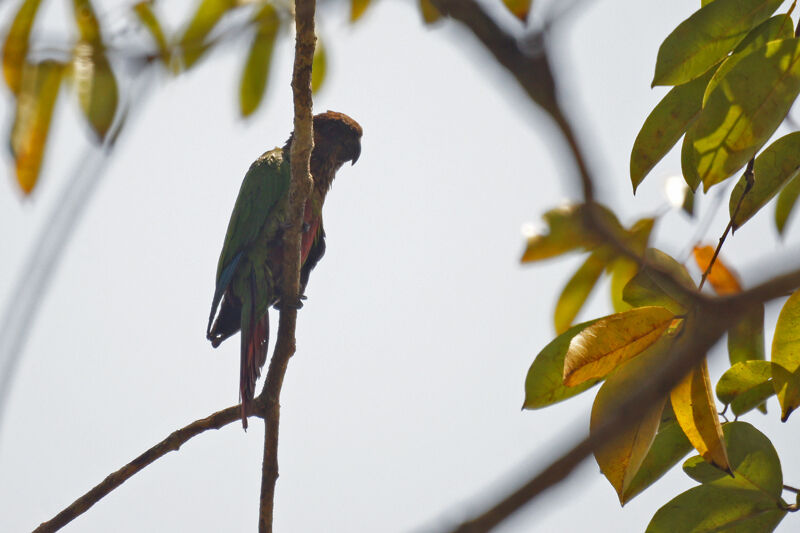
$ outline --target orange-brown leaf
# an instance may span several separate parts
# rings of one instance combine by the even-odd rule
[[[717,294],[722,295],[737,293],[741,291],[741,285],[733,271],[726,267],[719,256],[715,260],[707,279]],[[707,245],[694,247],[694,258],[699,268],[704,272],[707,270],[715,251],[713,247]]]

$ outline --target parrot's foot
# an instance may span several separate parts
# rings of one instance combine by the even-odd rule
[[[291,308],[299,310],[303,307],[303,300],[306,300],[308,298],[304,295],[300,295],[297,301],[292,303],[284,303],[279,301],[273,305],[273,308],[280,311],[285,308]]]

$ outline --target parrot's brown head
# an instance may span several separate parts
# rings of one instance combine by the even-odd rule
[[[358,160],[361,150],[361,137],[363,132],[361,126],[354,120],[345,114],[333,111],[328,111],[314,116],[314,150],[312,154],[313,158],[332,163],[336,169],[349,160],[353,165]]]

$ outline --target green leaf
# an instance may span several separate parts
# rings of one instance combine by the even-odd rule
[[[420,9],[423,17],[423,21],[427,24],[432,24],[436,22],[441,19],[441,14],[436,7],[432,4],[430,0],[419,0]]]
[[[800,405],[800,368],[793,373],[778,364],[773,363],[772,370],[772,381],[776,395],[781,406],[781,418],[782,422],[786,422],[791,413]]]
[[[646,268],[637,273],[623,289],[623,300],[634,307],[651,306],[660,306],[668,309],[677,315],[684,314],[692,305],[691,300],[680,295],[670,294],[669,288],[662,280],[657,273]],[[647,250],[645,257],[647,261],[664,269],[688,288],[694,288],[694,283],[685,267],[663,252],[652,248]]]
[[[532,0],[502,0],[507,9],[516,17],[524,23],[527,21],[528,15],[532,4]]]
[[[14,94],[19,94],[23,67],[25,63],[29,46],[29,37],[41,0],[24,0],[16,14],[5,40],[3,47],[3,73],[7,84]]]
[[[755,160],[753,171],[754,183],[742,200],[742,195],[746,189],[746,180],[744,174],[739,180],[731,193],[729,204],[729,212],[732,217],[740,199],[741,205],[733,221],[733,230],[737,229],[748,220],[770,200],[775,196],[782,187],[800,173],[800,132],[795,132],[779,138],[761,153]]]
[[[574,386],[595,378],[601,378],[628,360],[637,356],[660,339],[675,318],[674,314],[665,308],[653,306],[638,308],[604,317],[585,329],[572,339],[565,360],[563,372],[564,384],[568,386]]]
[[[80,106],[92,129],[100,140],[104,139],[112,124],[115,116],[118,104],[118,87],[113,71],[101,45],[94,46],[86,42],[80,42],[75,47],[74,58],[70,70],[73,86],[77,95]]]
[[[133,11],[142,25],[147,29],[156,45],[161,59],[165,65],[169,65],[171,60],[171,55],[165,35],[161,26],[154,12],[150,1],[145,0],[138,3],[133,6]]]
[[[608,442],[594,450],[594,455],[601,470],[617,492],[620,502],[624,504],[624,497],[650,449],[659,427],[666,397],[650,407],[642,418],[632,423],[624,430],[619,432]],[[598,392],[592,407],[590,433],[594,433],[608,421],[618,415],[620,404],[634,389],[662,366],[673,339],[663,339],[645,352],[615,369],[607,378]]]
[[[596,322],[596,320],[592,320],[577,325],[557,337],[552,341],[537,355],[528,372],[525,383],[525,399],[523,409],[538,409],[566,399],[576,395],[588,389],[600,380],[593,380],[574,387],[566,387],[563,383],[564,360],[572,339],[582,331]]]
[[[608,247],[601,247],[590,254],[584,263],[569,280],[563,290],[557,302],[554,314],[555,329],[557,334],[561,334],[569,328],[602,274],[612,253]]]
[[[659,479],[693,449],[691,444],[676,421],[670,402],[666,402],[657,433],[649,450],[634,477],[630,482],[620,498],[622,506]]]
[[[695,193],[692,189],[687,189],[682,206],[681,207],[684,212],[692,218],[694,214],[695,204]]]
[[[784,0],[718,0],[704,6],[679,25],[665,40],[659,49],[654,78],[651,85],[678,85],[698,77],[727,56],[746,36],[752,28],[769,18]]]
[[[721,488],[742,489],[761,493],[776,504],[780,501],[783,485],[782,469],[778,455],[770,440],[753,426],[745,422],[730,422],[723,426],[724,437],[733,473],[732,476],[708,463],[698,456],[690,458],[684,463],[684,471],[693,479],[704,484],[710,484]]]
[[[692,152],[689,158],[693,163],[706,191],[713,185],[726,179],[748,162],[771,136],[783,120],[800,90],[800,39],[794,38],[771,42],[741,59],[728,73],[711,93],[700,115],[687,132],[686,149]],[[723,0],[717,0],[712,6]]]
[[[739,416],[759,406],[776,392],[772,382],[772,362],[757,360],[750,360],[735,364],[722,375],[716,386],[716,396],[724,405],[730,405],[734,415]]]
[[[694,192],[702,181],[697,169],[695,154],[693,147],[692,131],[691,126],[685,133],[683,142],[681,148],[681,168],[684,179],[691,191]]]
[[[99,43],[102,39],[100,25],[90,0],[73,0],[74,13],[76,22],[81,40],[94,44]]]
[[[316,94],[322,86],[326,78],[327,64],[327,53],[321,39],[318,36],[312,62],[312,68],[311,81],[312,93]]]
[[[630,173],[634,192],[650,171],[670,150],[701,111],[703,95],[713,72],[709,73],[672,89],[666,95],[656,106],[645,121],[634,143],[630,163]]]
[[[710,533],[715,532],[736,533],[767,533],[774,530],[786,514],[773,500],[755,491],[722,488],[712,485],[702,485],[693,488],[677,496],[658,510],[648,525],[645,533]]]
[[[620,312],[628,310],[633,307],[623,300],[623,291],[628,282],[638,273],[638,264],[630,258],[619,256],[608,265],[608,272],[611,276],[610,293],[614,312]],[[634,252],[644,255],[655,221],[652,217],[639,220],[630,228],[628,242]]]
[[[179,45],[182,51],[184,68],[189,70],[209,47],[205,40],[210,32],[228,11],[236,5],[235,0],[202,0],[192,19],[179,40]]]
[[[761,48],[771,41],[793,37],[793,23],[789,15],[781,14],[771,18],[754,28],[736,48],[731,56],[724,60],[714,72],[712,77],[706,88],[702,101],[704,106],[709,95],[724,77],[740,60],[750,53]]]
[[[267,83],[274,45],[279,27],[280,20],[274,7],[270,4],[265,4],[253,18],[257,22],[256,29],[242,75],[240,86],[240,111],[243,117],[249,116],[257,109],[263,98]]]
[[[780,366],[793,375],[800,376],[800,290],[796,290],[790,297],[784,305],[779,315],[775,329],[773,339],[771,357],[772,362]],[[786,379],[781,376],[775,375],[776,380],[780,377],[783,385],[777,394],[782,407],[782,421],[786,420],[791,412],[800,405],[800,390],[798,390],[800,379]]]
[[[775,217],[775,221],[776,227],[780,235],[783,235],[787,223],[794,209],[798,196],[800,196],[800,175],[789,181],[779,194],[776,204]]]
[[[758,304],[749,310],[742,320],[729,330],[727,342],[728,346],[729,359],[732,365],[741,362],[749,360],[765,360],[764,339],[764,308],[763,304]]]
[[[10,138],[11,149],[15,159],[17,181],[25,194],[30,194],[36,184],[41,166],[54,107],[59,91],[65,65],[54,61],[47,60],[37,64],[26,63],[23,68],[15,116]]]
[[[354,22],[361,18],[366,10],[369,6],[371,0],[351,0],[350,23]]]

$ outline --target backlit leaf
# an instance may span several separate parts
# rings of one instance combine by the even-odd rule
[[[652,85],[678,85],[698,77],[727,56],[746,36],[752,28],[769,18],[780,5],[783,0],[717,0],[700,9],[676,27],[660,46]]]
[[[621,502],[625,501],[623,496],[638,472],[652,444],[660,424],[665,398],[650,407],[642,418],[616,434],[610,441],[595,449],[594,454],[600,469],[615,489]],[[640,356],[620,366],[608,376],[598,392],[592,408],[590,428],[592,434],[609,419],[618,416],[619,403],[626,399],[628,395],[663,366],[665,356],[671,344],[671,339],[666,339],[654,345]]]
[[[741,205],[733,223],[733,229],[737,229],[748,220],[770,200],[774,197],[785,184],[800,174],[800,132],[795,132],[782,137],[773,143],[756,157],[753,170],[754,183],[751,189],[741,198],[746,186],[746,180],[744,174],[739,180],[731,193],[729,205],[729,212],[732,217],[740,199]]]
[[[623,290],[623,297],[626,302],[635,307],[648,306],[660,306],[671,310],[675,315],[684,314],[692,305],[691,299],[670,290],[670,286],[660,277],[658,273],[648,268],[640,270],[628,283]],[[645,257],[649,263],[656,265],[667,272],[687,288],[694,288],[694,283],[686,268],[667,254],[656,249],[652,248],[646,251]]]
[[[354,22],[361,18],[361,17],[369,6],[370,4],[370,0],[351,0],[350,22]]]
[[[778,196],[775,213],[775,221],[776,227],[780,235],[783,235],[784,230],[796,204],[798,196],[800,196],[800,175],[788,182],[781,191]]]
[[[726,471],[730,469],[728,458],[723,440],[723,434],[713,396],[706,360],[704,358],[671,392],[671,403],[677,419],[686,436],[695,448],[705,460]]]
[[[326,50],[322,42],[318,37],[313,57],[312,64],[311,85],[312,93],[316,94],[322,86],[326,78],[327,64],[327,57]]]
[[[623,292],[626,285],[638,273],[638,263],[627,257],[619,256],[609,264],[608,271],[611,277],[610,290],[613,310],[618,313],[633,308],[623,300]],[[644,255],[655,220],[647,217],[636,222],[629,230],[630,238],[626,241],[636,253]]]
[[[270,4],[265,4],[254,17],[257,22],[255,33],[244,68],[240,85],[240,109],[242,116],[248,116],[256,110],[261,102],[266,88],[272,57],[273,49],[280,23],[280,20],[274,7]]]
[[[664,407],[658,431],[648,452],[635,475],[628,485],[621,498],[621,504],[625,504],[660,478],[693,449],[676,420],[670,404],[668,401]]]
[[[503,0],[503,2],[506,7],[512,14],[523,22],[526,22],[531,6],[532,0]]]
[[[19,92],[23,67],[26,59],[29,45],[29,37],[38,8],[42,0],[24,0],[16,14],[5,40],[3,47],[3,73],[7,84],[15,95]]]
[[[593,378],[601,378],[626,361],[636,356],[658,340],[670,325],[675,317],[672,312],[662,307],[641,307],[632,310],[604,317],[582,331],[572,339],[565,360],[563,372],[565,386],[574,386]]]
[[[165,65],[169,65],[171,60],[171,56],[166,37],[160,24],[154,12],[150,1],[141,1],[133,6],[133,10],[141,24],[147,29],[156,45],[161,59]]]
[[[800,39],[793,38],[771,42],[741,59],[727,74],[710,94],[700,115],[690,127],[684,142],[688,144],[686,148],[692,154],[687,158],[693,162],[706,190],[729,177],[748,162],[770,137],[782,122],[800,90]]]
[[[523,409],[538,409],[566,399],[576,395],[590,388],[600,380],[592,380],[575,387],[566,387],[563,382],[564,359],[572,339],[584,329],[597,321],[593,320],[575,326],[557,337],[546,346],[536,357],[527,374],[525,385],[525,401],[523,405]]]
[[[441,18],[441,14],[436,7],[432,4],[430,0],[420,0],[420,8],[423,18],[424,22],[427,24],[431,24],[437,21]]]
[[[118,89],[116,79],[101,45],[94,46],[86,42],[81,42],[76,45],[71,71],[72,82],[81,108],[92,129],[101,140],[105,137],[112,124],[115,117],[118,103]]]
[[[207,49],[206,39],[209,34],[229,9],[233,8],[236,4],[235,0],[201,0],[196,12],[180,38],[179,45],[182,51],[184,69],[190,69]]]
[[[730,405],[734,415],[738,416],[747,412],[761,404],[775,393],[772,381],[772,363],[767,361],[754,360],[737,363],[722,375],[717,384],[716,389],[717,398],[725,405]]]
[[[59,92],[64,66],[56,61],[44,61],[37,64],[24,64],[15,116],[10,139],[15,162],[17,181],[25,194],[30,194],[38,179],[54,107]]]
[[[93,7],[90,0],[73,0],[73,5],[75,18],[81,40],[91,43],[99,43],[102,39],[100,25]]]
[[[656,106],[645,121],[634,143],[631,155],[630,171],[634,194],[639,185],[654,166],[668,153],[701,111],[703,95],[713,72],[709,72],[701,77],[673,88],[667,94]]]
[[[765,360],[764,339],[764,308],[763,304],[758,304],[746,313],[743,319],[728,331],[728,345],[729,359],[732,365],[742,361],[753,360]]]
[[[569,328],[588,297],[605,268],[611,252],[606,246],[593,251],[584,263],[569,280],[563,290],[557,302],[554,314],[555,329],[557,334],[561,334]]]
[[[791,374],[796,375],[800,374],[800,333],[800,290],[796,290],[790,297],[784,305],[779,315],[775,329],[773,339],[771,357],[772,362],[782,367]],[[789,380],[785,385],[783,392],[778,394],[782,409],[782,420],[786,420],[791,412],[797,407],[800,400],[800,391],[797,390],[798,380]]]
[[[722,295],[726,295],[741,292],[741,287],[737,278],[725,265],[720,257],[717,257],[712,267],[707,279],[717,294]],[[702,272],[706,271],[713,257],[715,249],[711,246],[696,246],[693,250],[693,255],[698,266]]]
[[[773,363],[772,368],[772,381],[775,391],[777,397],[782,410],[781,415],[782,422],[786,422],[789,416],[800,404],[800,370],[795,370],[793,374],[779,364]]]

